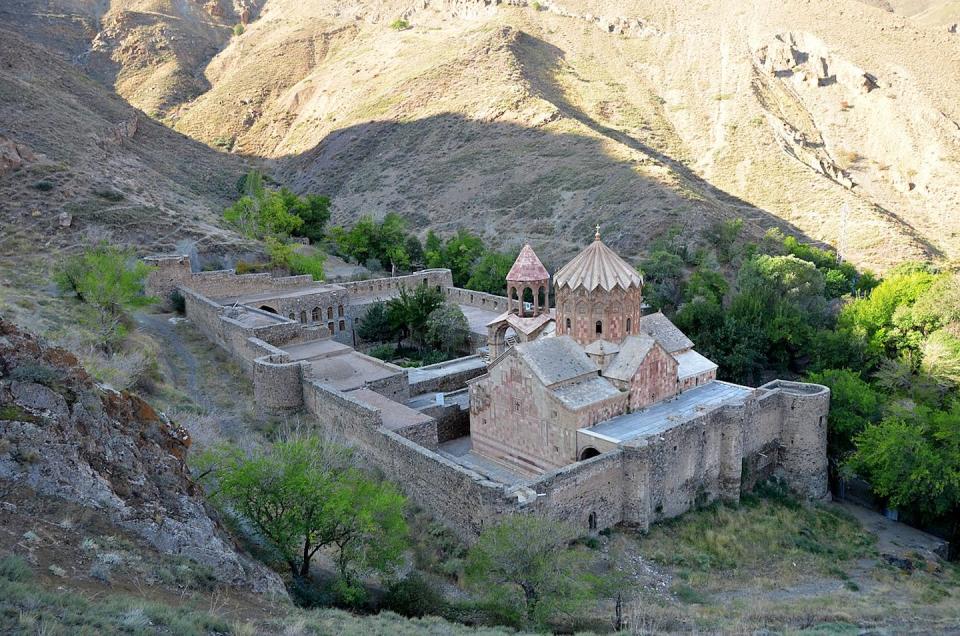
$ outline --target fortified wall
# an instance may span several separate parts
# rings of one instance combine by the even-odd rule
[[[323,287],[304,277],[273,278],[263,274],[239,275],[229,272],[192,273],[187,257],[149,258],[155,267],[148,282],[148,292],[163,297],[178,289],[183,297],[187,318],[203,333],[241,363],[253,382],[256,402],[270,410],[304,409],[315,417],[318,433],[355,449],[361,457],[399,485],[417,503],[434,514],[467,541],[506,513],[551,514],[590,531],[621,523],[643,528],[717,499],[736,500],[761,479],[777,474],[805,496],[816,499],[827,495],[826,435],[830,390],[818,385],[776,381],[753,390],[743,399],[700,412],[653,435],[619,443],[591,439],[599,455],[511,485],[494,480],[435,451],[437,444],[464,433],[464,422],[449,408],[432,409],[433,417],[399,403],[421,393],[453,391],[476,372],[463,370],[463,376],[421,380],[412,387],[406,371],[351,351],[354,361],[377,371],[371,379],[356,386],[334,386],[319,379],[339,356],[326,326],[247,306],[222,305],[216,299],[241,295]],[[433,284],[457,302],[499,311],[507,299],[453,288],[449,270],[435,270],[409,276],[338,285],[352,307],[361,307],[400,285]],[[332,352],[312,355],[290,353],[314,347]],[[415,414],[406,425],[402,416]]]

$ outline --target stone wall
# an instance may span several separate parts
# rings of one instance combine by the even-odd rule
[[[310,275],[285,276],[276,277],[269,273],[236,274],[234,270],[217,270],[211,271],[194,273],[185,284],[195,291],[212,298],[225,298],[270,292],[278,292],[311,287],[324,287],[323,283],[315,282]]]
[[[486,373],[486,367],[479,367],[423,380],[410,384],[410,395],[415,396],[435,392],[448,393],[463,389],[469,380],[480,376]],[[422,367],[421,370],[428,370],[441,368],[450,363],[446,362]],[[467,357],[479,359],[481,356],[469,356]],[[458,361],[466,359],[460,357]]]
[[[485,526],[504,513],[520,511],[521,506],[517,498],[509,494],[503,485],[491,481],[395,433],[381,428],[382,417],[379,411],[330,387],[308,379],[304,384],[304,405],[317,419],[319,432],[334,441],[354,448],[363,460],[383,471],[385,477],[396,483],[419,505],[432,512],[465,540],[473,540]]]
[[[819,499],[828,495],[827,423],[830,401],[829,388],[819,385],[776,380],[761,387],[767,389],[777,389],[780,394],[781,427],[780,440],[781,444],[780,467],[788,483],[804,496],[813,499]]]
[[[338,283],[347,290],[349,297],[390,298],[398,292],[401,287],[410,289],[422,284],[438,288],[442,291],[445,287],[453,287],[452,274],[449,269],[436,268],[422,270],[408,275]]]
[[[280,353],[264,356],[253,360],[253,373],[254,395],[255,402],[258,408],[274,410],[294,410],[303,406],[303,396],[302,385],[303,371],[301,362],[291,362],[287,353]]]
[[[616,449],[602,455],[567,466],[542,476],[528,485],[546,496],[537,498],[537,510],[564,520],[585,531],[602,529],[620,523],[623,519],[624,497],[633,494],[625,489],[622,450]]]
[[[443,406],[435,406],[419,409],[424,414],[434,418],[437,430],[437,439],[439,444],[470,435],[470,424],[469,409],[464,409],[456,404],[448,404]]]
[[[148,294],[163,299],[169,298],[173,291],[185,282],[189,280],[192,274],[189,256],[179,255],[177,256],[160,256],[148,257],[143,259],[151,268],[145,283],[145,289]]]
[[[453,287],[452,285],[444,288],[444,292],[447,300],[454,303],[467,305],[500,313],[506,312],[508,307],[508,300],[506,297],[465,289]]]

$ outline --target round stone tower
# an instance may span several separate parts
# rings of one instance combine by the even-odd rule
[[[556,335],[570,335],[583,347],[600,339],[619,344],[628,336],[638,334],[641,312],[643,280],[638,272],[601,241],[598,227],[593,243],[585,249],[554,275],[556,309]]]
[[[529,244],[524,244],[516,260],[507,275],[508,312],[523,317],[535,317],[549,310],[547,294],[549,282],[549,274]],[[529,306],[525,305],[525,299]]]

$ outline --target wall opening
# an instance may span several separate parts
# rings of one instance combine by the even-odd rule
[[[586,447],[581,451],[580,458],[580,462],[590,458],[598,456],[601,454],[598,450],[592,447]]]
[[[595,512],[591,512],[588,517],[588,527],[590,531],[597,531],[597,517]]]
[[[571,327],[571,320],[570,318],[566,318],[565,323],[565,327],[568,333],[570,331]]]
[[[269,313],[276,314],[278,314],[278,311],[272,307],[271,307],[267,305],[261,305],[260,309]]]
[[[596,321],[595,327],[596,333],[597,334],[599,335],[603,333],[603,328],[602,321]]]
[[[315,307],[311,312],[312,322],[319,322],[321,318],[321,310],[319,307]]]
[[[629,334],[631,333],[632,321],[632,319],[628,317],[626,320],[626,333]]]

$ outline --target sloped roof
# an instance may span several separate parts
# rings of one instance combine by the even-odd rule
[[[601,241],[598,234],[593,242],[556,273],[554,280],[556,287],[566,286],[573,289],[582,287],[589,291],[599,288],[609,291],[616,287],[627,289],[631,287],[642,287],[643,281],[638,272]]]
[[[619,353],[607,367],[603,374],[603,376],[626,382],[630,381],[647,355],[656,345],[656,341],[649,335],[643,334],[627,337],[621,345]]]
[[[517,344],[514,349],[524,360],[545,386],[550,386],[589,374],[598,372],[598,368],[570,336],[556,336]]]
[[[661,312],[641,316],[640,325],[640,330],[654,338],[668,352],[673,354],[693,347],[693,342]]]
[[[681,379],[713,370],[717,369],[718,365],[694,350],[690,349],[681,353],[673,354],[678,363],[678,378]]]
[[[611,355],[619,352],[621,347],[617,344],[603,339],[598,339],[588,344],[583,350],[588,354],[595,355]]]
[[[507,281],[521,282],[534,281],[541,281],[549,279],[549,274],[536,254],[529,244],[525,244],[520,251],[518,256],[506,277]]]
[[[566,406],[573,409],[579,409],[596,402],[604,400],[619,394],[619,390],[608,381],[600,377],[593,377],[582,381],[562,386],[553,390],[554,395]]]

